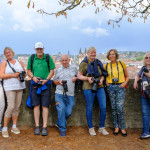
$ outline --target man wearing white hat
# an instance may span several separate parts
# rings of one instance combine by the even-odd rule
[[[36,135],[40,135],[39,119],[40,117],[40,105],[42,108],[43,126],[41,135],[44,136],[48,135],[47,128],[48,112],[48,108],[51,102],[51,96],[50,92],[51,86],[51,79],[54,74],[55,65],[53,61],[52,57],[47,54],[44,54],[44,47],[43,43],[39,42],[35,43],[35,50],[36,54],[33,54],[29,57],[27,69],[28,69],[28,75],[31,79],[31,92],[30,90],[31,96],[31,104],[34,108],[35,129],[34,134]]]

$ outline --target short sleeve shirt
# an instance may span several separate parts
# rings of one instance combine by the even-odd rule
[[[46,61],[46,55],[44,54],[43,58],[41,58],[39,59],[35,53],[35,56],[33,62],[33,66],[32,73],[33,73],[35,77],[40,77],[44,79],[46,79],[49,74],[50,71],[49,70],[55,69],[55,65],[51,56],[49,56],[49,66],[50,68],[48,68],[48,65]],[[32,70],[31,69],[31,55],[28,60],[27,70],[28,69]]]
[[[87,69],[88,63],[84,62],[82,62],[79,67],[79,72],[83,73],[83,75],[88,77]],[[92,89],[92,87],[93,85],[88,82],[88,80],[84,81],[83,82],[83,89],[89,90],[87,89]],[[98,67],[98,71],[100,72],[100,76],[102,75],[102,73],[100,67]],[[97,88],[99,88],[103,87],[103,85],[97,85]],[[100,81],[100,77],[98,78]]]
[[[54,79],[52,80],[58,80],[56,81],[65,80],[67,81],[68,92],[66,94],[69,96],[74,96],[74,92],[75,84],[76,83],[72,82],[72,78],[76,76],[74,75],[77,75],[77,68],[73,65],[69,65],[69,67],[65,68],[63,66],[57,69],[55,73]],[[59,85],[58,86],[57,84],[55,93],[59,94],[63,94],[63,86]]]
[[[114,78],[120,78],[118,79],[120,80],[116,83],[121,83],[125,82],[124,69],[126,68],[126,64],[125,63],[121,61],[122,65],[121,66],[120,62],[116,62],[118,63],[118,70],[117,69],[117,64],[115,63],[112,64],[112,69],[111,68],[111,63],[105,64],[104,67],[108,74],[107,79],[108,83],[113,83],[112,80]],[[118,76],[118,72],[119,70],[119,77]],[[106,68],[106,64],[107,66],[107,71]],[[111,71],[112,71],[112,75],[111,76]]]

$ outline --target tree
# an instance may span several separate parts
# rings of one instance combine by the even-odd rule
[[[99,13],[105,9],[106,9],[110,11],[115,11],[120,16],[115,20],[111,20],[113,19],[108,20],[108,25],[112,23],[119,23],[125,16],[129,16],[127,18],[130,23],[132,22],[132,19],[138,17],[144,19],[144,24],[145,22],[145,21],[148,17],[150,13],[150,0],[58,0],[58,3],[63,6],[63,8],[62,10],[58,10],[55,12],[47,12],[42,9],[37,10],[38,13],[49,15],[56,15],[56,17],[63,15],[67,18],[67,13],[73,9],[77,8],[75,7],[80,7],[82,8],[87,6],[91,6],[95,7],[95,12],[96,14]],[[36,0],[28,0],[27,2],[27,6],[28,8],[32,6],[34,9],[34,2]],[[12,2],[12,0],[7,3],[11,4]]]

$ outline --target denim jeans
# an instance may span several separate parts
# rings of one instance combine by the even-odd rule
[[[87,90],[84,90],[85,99],[86,101],[86,115],[88,126],[89,128],[93,128],[92,118],[92,114],[93,106],[95,97],[96,95],[99,104],[100,112],[100,118],[99,127],[104,127],[104,125],[106,117],[106,97],[105,93],[104,88],[99,88],[98,87],[97,92],[93,93],[91,89]]]
[[[124,109],[125,93],[125,88],[121,88],[120,85],[121,84],[115,84],[117,85],[110,84],[107,88],[107,89],[109,96],[111,104],[112,113],[113,123],[115,128],[119,128],[119,124],[120,126],[121,129],[125,129],[125,120]]]
[[[148,133],[149,135],[150,131],[150,99],[146,98],[144,98],[141,94],[141,103],[143,118],[143,133]]]
[[[59,126],[59,130],[62,131],[66,131],[67,120],[70,115],[71,115],[73,107],[74,107],[75,103],[75,101],[74,96],[67,96],[67,97],[64,95],[55,93],[55,97],[56,107],[58,115],[58,119],[57,124]]]

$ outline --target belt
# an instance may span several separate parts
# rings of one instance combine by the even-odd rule
[[[108,83],[114,85],[119,85],[123,83],[121,83]]]

